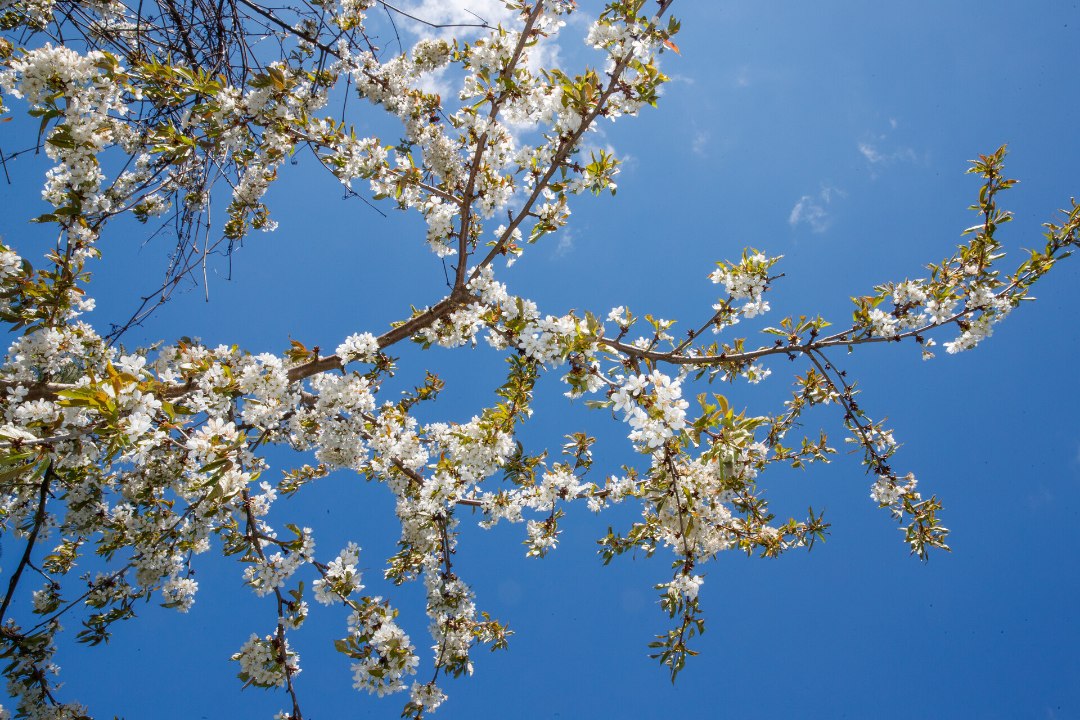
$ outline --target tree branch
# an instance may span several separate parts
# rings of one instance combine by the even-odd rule
[[[38,507],[35,513],[33,527],[28,538],[24,552],[18,564],[9,581],[8,589],[0,607],[0,623],[2,623],[15,592],[20,578],[25,568],[30,562],[31,556],[37,537],[45,519],[46,504],[48,497],[50,480],[54,477],[51,459],[43,474],[39,491]]]

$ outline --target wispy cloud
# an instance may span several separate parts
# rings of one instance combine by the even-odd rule
[[[877,144],[865,141],[857,144],[858,149],[865,159],[873,165],[887,165],[896,162],[916,162],[920,159],[913,149],[909,147],[903,147],[889,151],[882,151]]]
[[[691,147],[694,154],[699,155],[705,151],[710,143],[711,139],[711,133],[706,130],[698,130],[695,133],[691,141]]]
[[[857,144],[859,151],[870,163],[875,164],[882,162],[884,158],[874,145],[867,142],[861,142]]]
[[[801,225],[806,225],[813,232],[817,234],[825,232],[831,224],[832,219],[828,206],[837,198],[844,198],[847,194],[838,188],[824,185],[816,195],[804,195],[796,202],[789,215],[788,221],[792,228],[796,228]]]
[[[885,133],[871,134],[856,143],[858,151],[872,168],[872,177],[877,177],[879,171],[884,168],[897,163],[916,163],[923,160],[912,147],[897,144],[892,137],[899,126],[897,118],[888,118],[889,129]]]
[[[819,203],[813,196],[803,195],[792,209],[789,216],[789,224],[793,227],[803,224],[808,224],[813,232],[820,233],[827,229],[829,220],[828,213],[823,204]]]
[[[745,65],[741,65],[736,69],[733,81],[734,86],[738,88],[745,88],[750,86],[753,81],[749,66]]]
[[[665,73],[668,78],[668,82],[672,84],[683,83],[687,85],[696,85],[697,81],[694,77],[673,72]]]
[[[563,257],[573,251],[574,247],[574,237],[570,229],[564,227],[558,231],[559,238],[553,253],[554,257],[559,258]]]

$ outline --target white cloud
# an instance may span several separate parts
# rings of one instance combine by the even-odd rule
[[[399,30],[403,30],[412,36],[414,41],[427,38],[460,39],[469,40],[487,32],[485,25],[490,28],[500,25],[506,28],[519,28],[522,24],[518,13],[507,8],[503,0],[410,0],[400,5],[401,10],[409,16],[395,15],[395,22]],[[559,63],[559,49],[556,36],[544,40],[529,48],[529,69],[557,67]]]
[[[697,81],[694,77],[673,72],[671,73],[664,73],[667,75],[669,84],[674,84],[683,83],[690,86],[696,85]]]
[[[846,193],[841,189],[826,185],[822,187],[819,195],[824,202],[828,203],[832,201],[834,195],[840,198],[846,197]]]
[[[749,87],[752,83],[752,79],[749,67],[744,64],[737,69],[733,81],[736,88],[744,88]]]
[[[392,13],[399,29],[405,30],[419,38],[430,37],[441,37],[445,39],[477,35],[485,31],[482,23],[492,27],[501,23],[505,26],[513,25],[515,13],[507,9],[504,3],[498,0],[409,0],[398,4],[403,14]]]
[[[793,228],[803,223],[808,224],[814,232],[820,233],[826,231],[828,224],[828,214],[824,207],[811,196],[803,195],[793,208],[789,216],[789,223]]]
[[[574,248],[574,240],[573,233],[567,228],[563,228],[558,231],[559,238],[553,254],[557,258],[563,257],[570,253]]]
[[[846,193],[838,188],[824,185],[816,195],[802,195],[789,214],[788,222],[793,228],[806,224],[812,232],[819,234],[825,232],[831,223],[831,218],[828,208],[835,198],[845,197]]]
[[[444,67],[421,75],[417,84],[418,89],[430,94],[438,94],[444,101],[455,96],[455,89],[452,85],[450,79],[446,78],[448,68]]]
[[[870,163],[875,164],[882,162],[884,158],[878,150],[872,145],[866,142],[858,142],[858,148],[860,152]]]
[[[879,169],[898,163],[917,163],[922,161],[918,153],[911,147],[898,145],[892,141],[891,135],[899,128],[899,121],[895,118],[888,118],[889,129],[885,132],[873,135],[855,144],[859,152],[873,169],[872,177],[876,178]]]
[[[703,153],[711,141],[711,134],[705,130],[700,130],[694,133],[691,143],[692,150],[695,155],[699,155]]]
[[[919,159],[917,154],[911,147],[901,147],[889,152],[882,152],[875,144],[868,142],[859,142],[857,145],[859,151],[867,161],[874,165],[887,165],[896,162],[917,162]]]

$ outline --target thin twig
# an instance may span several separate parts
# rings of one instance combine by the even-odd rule
[[[13,597],[23,570],[30,562],[32,552],[41,527],[44,523],[46,506],[48,497],[50,480],[54,477],[50,460],[42,478],[39,493],[38,505],[34,518],[34,524],[30,534],[23,554],[13,574],[10,579],[7,592],[0,607],[0,623],[2,623]]]

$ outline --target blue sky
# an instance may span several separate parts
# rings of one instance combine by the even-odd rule
[[[976,351],[922,362],[914,345],[873,347],[831,358],[860,382],[864,409],[888,420],[903,446],[894,466],[919,476],[921,489],[942,497],[953,553],[935,553],[926,565],[909,555],[895,524],[869,500],[869,482],[854,455],[802,472],[772,471],[760,480],[781,519],[824,507],[833,530],[823,546],[769,561],[732,554],[709,564],[702,593],[708,628],[676,685],[647,654],[647,643],[667,626],[652,586],[669,578],[668,556],[621,558],[603,568],[594,545],[609,525],[633,521],[630,507],[596,517],[572,508],[558,550],[544,560],[525,559],[521,525],[486,532],[465,526],[456,565],[484,608],[515,630],[508,652],[477,654],[475,677],[445,685],[450,697],[436,718],[710,717],[763,719],[797,711],[804,718],[912,717],[1080,718],[1080,621],[1075,610],[1080,590],[1080,432],[1076,420],[1080,260],[1059,266],[1034,292],[1039,301],[1020,308]],[[552,314],[575,308],[604,314],[616,304],[682,321],[676,330],[709,316],[716,289],[706,278],[716,260],[737,257],[745,245],[785,256],[764,327],[785,315],[821,313],[841,324],[850,314],[850,298],[884,281],[923,276],[925,264],[949,256],[967,225],[979,183],[963,174],[969,159],[1009,143],[1008,173],[1022,182],[1001,201],[1017,215],[1003,236],[1012,253],[1041,241],[1041,224],[1079,192],[1080,136],[1076,131],[1080,17],[1076,2],[855,3],[676,2],[681,55],[664,55],[663,68],[672,78],[658,109],[604,127],[590,142],[611,147],[625,160],[617,197],[579,197],[568,229],[536,246],[499,278]],[[182,293],[124,340],[131,346],[189,335],[259,351],[284,351],[290,338],[332,349],[350,332],[375,331],[444,294],[443,266],[424,246],[422,219],[341,199],[340,186],[302,157],[269,196],[279,231],[254,235],[231,260],[212,265],[208,304],[200,287]],[[285,695],[241,689],[228,658],[251,633],[272,628],[275,610],[241,586],[242,566],[206,556],[196,567],[201,594],[187,616],[149,605],[100,649],[65,646],[58,657],[67,692],[103,718],[264,718],[287,705]],[[368,589],[391,596],[427,661],[421,587],[386,588],[379,573],[397,538],[390,491],[340,472],[276,514],[312,526],[323,551],[357,540]],[[377,700],[350,690],[348,664],[329,647],[343,632],[344,614],[319,606],[295,639],[304,669],[298,685],[306,718],[397,717],[398,699]],[[103,329],[134,308],[133,293],[150,289],[170,247],[126,225],[105,236],[91,289],[99,305],[89,319]],[[492,399],[501,360],[492,351],[402,351],[402,386],[436,369],[448,383],[432,411],[446,420],[466,420]],[[555,446],[566,432],[585,430],[598,437],[596,479],[636,461],[621,424],[564,399],[553,372],[539,387],[536,415],[524,432],[532,447]],[[14,184],[0,186],[0,233],[30,258],[43,237],[23,219],[39,213],[40,162],[25,156],[8,165]],[[782,360],[762,385],[721,390],[754,414],[777,411],[801,365]],[[571,24],[559,56],[568,69],[600,61],[574,40],[583,30]],[[808,432],[824,427],[840,441],[840,415],[827,409],[805,417]],[[5,153],[31,142],[6,129],[0,135]],[[5,569],[17,546],[4,538]]]

